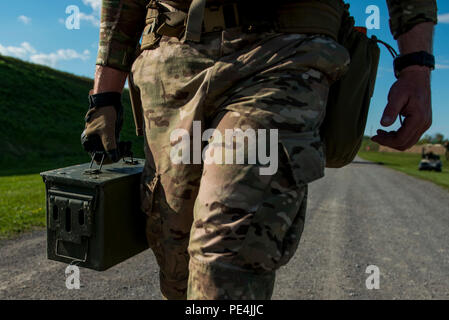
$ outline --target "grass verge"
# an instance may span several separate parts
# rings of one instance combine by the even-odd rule
[[[30,230],[36,227],[45,227],[45,187],[39,174],[32,174],[30,175],[6,176],[0,177],[0,239],[8,238],[19,233]]]
[[[441,173],[425,171],[419,171],[418,166],[422,156],[418,154],[400,153],[390,153],[371,151],[360,151],[358,155],[365,160],[382,163],[388,167],[418,178],[433,182],[449,191],[449,162],[442,156],[443,170]]]

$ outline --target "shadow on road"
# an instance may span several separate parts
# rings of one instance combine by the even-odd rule
[[[386,164],[383,162],[373,162],[361,160],[355,160],[350,164],[355,164],[372,165],[382,165],[382,166]]]

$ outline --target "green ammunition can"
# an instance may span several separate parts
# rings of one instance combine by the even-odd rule
[[[64,168],[41,173],[46,189],[47,234],[47,259],[68,263],[76,262],[77,265],[91,269],[103,271],[149,248],[145,236],[145,215],[140,208],[140,178],[143,170],[144,160],[139,159],[131,161],[123,161],[113,164],[104,166],[99,170],[92,170],[89,163]]]

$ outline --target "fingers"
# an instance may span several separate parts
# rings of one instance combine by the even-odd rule
[[[387,132],[383,130],[378,130],[377,135],[371,139],[378,143],[398,150],[403,151],[411,147],[418,142],[423,133],[430,127],[432,120],[431,98],[430,91],[430,79],[425,73],[419,72],[402,73],[400,78],[391,88],[388,99],[388,103],[382,117],[381,124],[387,127],[393,125],[400,114],[406,117],[400,129],[396,131]]]
[[[381,121],[381,125],[386,127],[390,126],[394,124],[400,112],[409,101],[409,96],[405,94],[401,94],[401,90],[395,85],[391,90],[388,99],[388,103],[384,111]]]
[[[100,135],[101,141],[105,151],[110,152],[117,149],[116,139],[115,134],[115,128],[111,128],[107,127],[102,131]]]
[[[121,158],[117,149],[114,149],[106,152],[107,156],[112,162],[116,162],[120,160],[120,158]]]
[[[104,145],[101,138],[96,134],[87,136],[84,131],[81,138],[82,145],[85,151],[92,154],[96,154],[95,155],[94,159],[98,165],[102,160],[102,154],[104,154],[108,157],[102,161],[105,165],[112,162],[116,162],[120,160],[120,155],[118,149],[106,150],[104,149]]]
[[[120,159],[118,150],[116,133],[116,122],[117,116],[114,107],[104,107],[100,109],[90,109],[86,116],[86,127],[81,136],[81,141],[85,150],[90,153],[100,153],[105,152],[107,156],[111,161],[116,162]]]
[[[422,135],[427,129],[427,127],[423,125],[422,119],[415,115],[411,115],[406,117],[401,128],[397,131],[387,132],[383,130],[378,130],[377,135],[372,138],[373,141],[378,143],[382,145],[390,147],[400,151],[404,151],[408,149],[417,143]]]
[[[99,136],[95,134],[89,134],[89,130],[84,130],[81,136],[81,143],[85,151],[91,153],[100,152],[104,151],[104,148],[101,140]]]

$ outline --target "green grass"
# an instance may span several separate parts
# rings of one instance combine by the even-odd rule
[[[84,127],[84,116],[87,110],[87,95],[93,84],[93,80],[58,71],[47,67],[29,63],[16,59],[0,55],[0,238],[9,237],[36,227],[45,226],[45,204],[44,185],[38,173],[44,171],[90,161],[80,144],[80,135]],[[124,91],[123,100],[125,111],[125,121],[121,139],[133,141],[133,150],[136,157],[143,157],[143,138],[135,136],[135,131],[128,93]]]
[[[15,234],[37,227],[41,227],[45,226],[45,189],[40,176],[35,174],[30,175],[25,175],[0,177],[0,208],[0,238],[10,237]]]
[[[436,172],[422,171],[418,171],[418,165],[421,159],[421,155],[417,154],[401,153],[384,153],[373,151],[360,151],[358,155],[363,159],[375,162],[380,162],[388,167],[418,178],[430,181],[445,188],[445,189],[449,190],[449,161],[446,160],[444,156],[441,157],[443,164],[443,171],[440,173]]]

